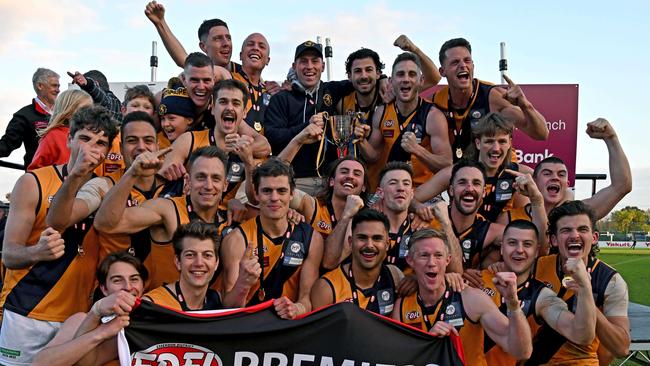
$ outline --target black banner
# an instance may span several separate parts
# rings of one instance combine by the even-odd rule
[[[437,338],[415,329],[362,310],[350,303],[342,303],[330,306],[295,320],[283,320],[277,316],[270,301],[254,307],[235,310],[219,314],[191,314],[178,312],[145,301],[131,313],[130,326],[124,329],[131,356],[131,365],[156,365],[179,366],[186,365],[209,366],[368,366],[411,365],[416,366],[463,365],[451,338]]]

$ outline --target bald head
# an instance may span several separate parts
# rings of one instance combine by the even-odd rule
[[[244,40],[240,54],[240,58],[244,67],[262,70],[269,63],[270,59],[269,55],[270,53],[270,47],[266,38],[261,33],[252,33]]]

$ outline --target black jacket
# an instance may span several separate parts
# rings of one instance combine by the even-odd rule
[[[30,164],[38,146],[39,138],[36,131],[47,127],[49,120],[49,114],[45,111],[32,99],[32,103],[15,112],[5,131],[5,135],[0,138],[0,157],[6,157],[10,155],[12,151],[18,148],[24,143],[26,152],[24,158],[25,169]]]
[[[294,84],[291,91],[284,90],[273,96],[266,112],[264,122],[264,134],[271,146],[273,155],[278,155],[298,133],[304,129],[313,115],[319,112],[327,111],[332,115],[337,103],[341,98],[354,90],[351,83],[347,80],[332,82],[321,82],[317,95],[311,96]],[[296,178],[317,176],[316,167],[316,159],[319,147],[318,143],[303,146],[293,159],[292,164]],[[336,160],[336,149],[330,145],[326,152],[325,161],[321,169],[321,174],[325,173],[325,169],[330,162]]]

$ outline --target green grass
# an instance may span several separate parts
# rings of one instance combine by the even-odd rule
[[[650,306],[650,285],[648,284],[650,281],[650,249],[634,249],[602,248],[598,256],[602,260],[617,270],[623,277],[628,284],[629,290],[630,301],[633,302]]]

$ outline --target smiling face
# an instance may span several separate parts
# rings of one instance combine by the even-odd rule
[[[259,203],[260,215],[266,217],[273,219],[279,219],[286,218],[289,208],[289,204],[293,196],[290,188],[289,177],[283,175],[273,177],[273,176],[260,177],[259,186],[257,187],[256,196]]]
[[[209,66],[199,67],[188,65],[185,69],[181,76],[182,81],[187,90],[189,96],[198,110],[203,110],[208,106],[214,86],[214,73],[213,68]]]
[[[562,260],[573,257],[583,259],[586,263],[593,244],[598,242],[598,233],[592,230],[590,218],[585,214],[581,214],[570,216],[563,216],[557,221],[555,233],[551,233],[550,237],[552,245],[558,248]]]
[[[160,117],[161,127],[166,136],[170,142],[175,141],[180,135],[189,130],[191,124],[193,120],[189,118],[182,116],[168,113]]]
[[[77,131],[74,136],[69,136],[68,138],[67,145],[70,150],[70,158],[69,162],[73,162],[76,161],[79,150],[82,145],[88,145],[92,139],[100,133],[84,128]],[[101,154],[105,157],[110,148],[108,137],[103,133],[94,144],[90,146],[90,150],[95,153]]]
[[[411,175],[407,171],[399,169],[386,172],[377,191],[382,198],[386,208],[394,212],[403,212],[408,210],[410,204],[414,194]]]
[[[234,88],[221,88],[218,91],[212,112],[216,122],[216,127],[224,136],[228,134],[236,133],[241,122],[245,116],[244,96],[241,90]]]
[[[364,183],[365,175],[365,171],[363,165],[357,161],[351,160],[343,160],[337,167],[335,171],[334,178],[329,179],[329,186],[332,187],[333,196],[345,200],[348,195],[360,195],[365,189]]]
[[[145,97],[137,97],[129,100],[124,109],[123,114],[125,115],[137,111],[142,111],[148,114],[153,117],[154,115],[154,108],[149,98]]]
[[[232,40],[228,28],[224,26],[215,26],[210,29],[206,38],[199,43],[200,49],[213,60],[216,65],[224,67],[227,67],[230,61],[232,54]]]
[[[565,196],[568,188],[568,174],[566,165],[559,163],[543,163],[542,167],[538,167],[538,172],[535,178],[535,182],[542,194],[545,203],[553,206],[557,206],[565,200]]]
[[[478,169],[474,167],[463,167],[457,171],[451,186],[449,188],[449,194],[453,203],[452,208],[464,215],[474,215],[478,210],[481,204],[484,193],[485,184],[482,172]]]
[[[209,210],[218,206],[221,201],[223,191],[226,189],[228,183],[225,179],[225,166],[219,158],[202,157],[197,158],[190,167],[189,189],[191,202],[194,207],[204,210]]]
[[[534,230],[511,227],[504,232],[501,248],[501,252],[502,258],[508,271],[511,271],[518,275],[526,274],[531,268],[537,257],[538,249],[537,238]]]
[[[126,262],[118,261],[110,265],[106,278],[106,284],[101,284],[100,288],[105,296],[124,290],[129,292],[136,297],[142,296],[144,289],[144,282],[140,274],[132,264]]]
[[[444,275],[447,266],[450,262],[451,258],[443,241],[438,238],[422,238],[411,244],[409,254],[406,259],[408,264],[414,271],[421,291],[433,292],[440,288],[445,286],[445,280]]]
[[[241,52],[240,53],[240,58],[243,66],[257,70],[262,70],[269,63],[270,59],[269,55],[270,49],[268,42],[262,34],[254,33],[249,35],[243,43]]]
[[[355,90],[362,95],[369,95],[374,93],[377,81],[380,76],[380,73],[375,64],[372,58],[368,57],[369,58],[357,59],[353,61],[350,69],[350,73],[348,76]]]
[[[474,75],[474,66],[471,53],[467,48],[461,46],[448,49],[445,53],[446,57],[440,68],[441,75],[446,78],[450,88],[455,89],[464,89],[471,88]]]
[[[124,158],[126,167],[129,168],[137,156],[146,151],[158,151],[158,146],[156,140],[156,132],[154,127],[150,123],[143,121],[131,121],[124,126],[121,146],[122,154]]]
[[[422,79],[421,71],[419,69],[416,63],[410,60],[404,60],[395,65],[393,69],[391,80],[394,95],[401,102],[410,102],[417,98],[419,93]]]
[[[500,134],[495,136],[482,136],[475,140],[476,147],[479,152],[479,161],[485,165],[489,176],[495,175],[497,171],[504,161],[509,155],[511,144],[511,137],[507,134]]]
[[[296,73],[297,78],[302,86],[307,89],[311,89],[317,86],[321,78],[321,75],[324,70],[325,65],[321,56],[316,52],[311,50],[307,50],[297,57],[292,65]]]
[[[37,83],[36,87],[37,95],[43,102],[51,106],[53,106],[58,95],[60,91],[60,87],[59,78],[54,76],[49,76],[46,83]]]
[[[348,239],[351,245],[352,251],[352,261],[362,268],[368,270],[374,269],[380,266],[386,257],[388,234],[383,223],[379,221],[364,221],[357,224],[351,235]]]
[[[210,239],[200,239],[192,237],[186,237],[182,239],[182,245],[183,249],[178,257],[174,257],[177,268],[180,272],[180,281],[186,285],[193,288],[207,288],[216,270],[218,263],[218,259],[215,250],[215,243]]]

